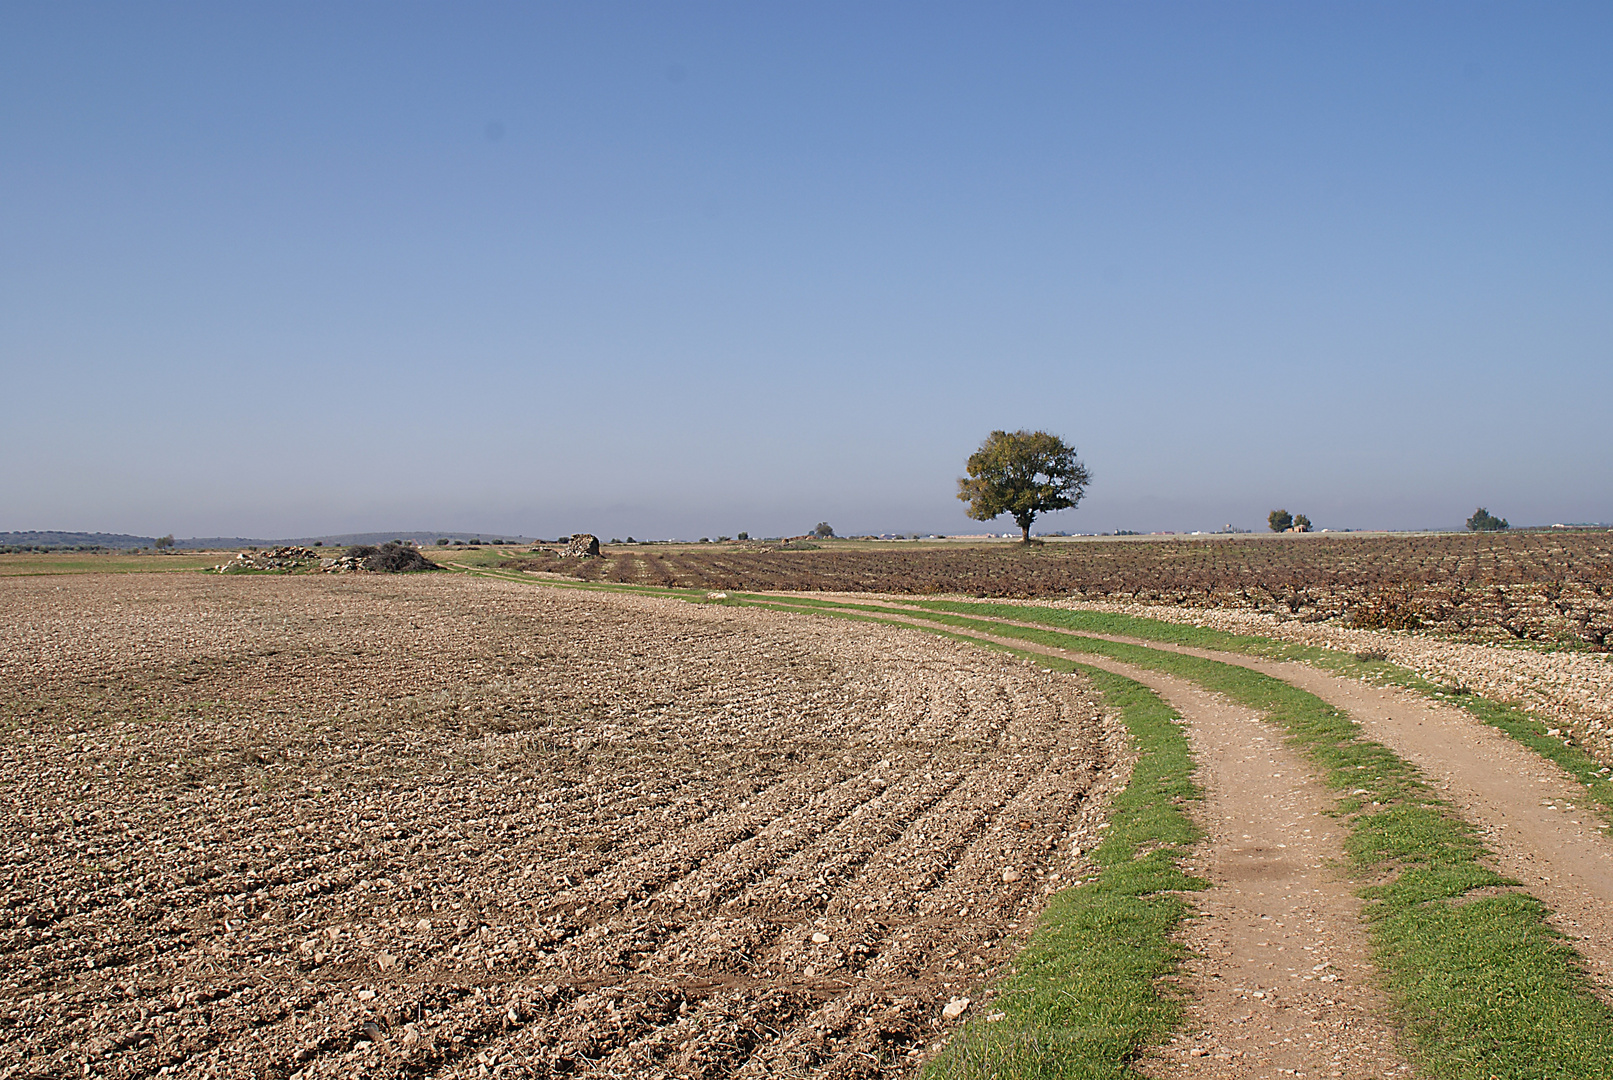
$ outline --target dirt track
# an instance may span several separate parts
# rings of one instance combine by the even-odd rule
[[[1185,680],[1106,658],[949,626],[951,631],[1042,654],[1062,656],[1135,679],[1159,693],[1185,721],[1207,797],[1197,816],[1206,832],[1195,867],[1212,885],[1194,898],[1200,914],[1184,928],[1183,937],[1192,954],[1184,973],[1189,997],[1187,1029],[1145,1058],[1148,1075],[1243,1080],[1279,1075],[1324,1076],[1359,1080],[1402,1075],[1409,1071],[1372,967],[1358,899],[1343,872],[1342,830],[1330,813],[1336,799],[1284,743],[1283,735],[1255,714]]]
[[[1469,821],[1478,826],[1487,846],[1498,856],[1498,868],[1555,911],[1554,925],[1575,943],[1606,998],[1613,999],[1613,843],[1608,826],[1584,805],[1584,788],[1556,766],[1460,709],[1438,705],[1409,692],[1334,676],[1303,664],[1262,661],[1230,652],[1150,645],[1241,666],[1281,679],[1321,698],[1360,722],[1367,736],[1382,743],[1423,770]],[[1141,644],[1141,639],[1111,638]]]
[[[1206,797],[1197,817],[1207,832],[1191,868],[1210,881],[1209,889],[1193,898],[1199,914],[1185,925],[1183,938],[1191,953],[1184,974],[1191,993],[1185,1030],[1148,1057],[1149,1074],[1239,1080],[1278,1075],[1328,1076],[1364,1080],[1399,1075],[1408,1069],[1371,963],[1360,903],[1343,874],[1343,829],[1330,812],[1335,798],[1257,714],[1183,680],[1090,656],[1084,661],[1124,674],[1154,688],[1186,719]]]
[[[1583,786],[1562,770],[1459,709],[1437,704],[1410,692],[1336,676],[1301,663],[1268,661],[1225,651],[1195,648],[1118,635],[1084,634],[1091,637],[1204,658],[1261,672],[1316,695],[1360,723],[1366,735],[1422,769],[1481,835],[1497,857],[1497,868],[1554,911],[1553,923],[1582,953],[1604,999],[1613,1000],[1613,830],[1585,805]],[[1020,641],[962,631],[1030,651],[1059,653]],[[1148,673],[1122,664],[1123,673],[1153,686]],[[1109,662],[1079,653],[1064,654],[1099,667]],[[1243,794],[1253,814],[1260,793],[1253,791]],[[1040,623],[1009,623],[1044,630]]]
[[[1307,622],[1230,609],[1194,609],[1162,605],[1122,604],[1090,604],[1061,601],[1048,605],[1057,608],[1104,611],[1269,638],[1350,653],[1376,652],[1436,683],[1458,684],[1498,701],[1515,702],[1542,719],[1571,733],[1574,739],[1605,764],[1613,766],[1613,662],[1608,654],[1511,648],[1455,640],[1446,635],[1353,629],[1332,623]]]
[[[235,578],[188,576],[21,578],[0,583],[0,707],[9,732],[0,761],[0,801],[8,871],[0,920],[0,1077],[199,1076],[740,1075],[891,1075],[908,1072],[945,1028],[937,1014],[951,996],[973,995],[1014,944],[1095,823],[1100,793],[1120,779],[1117,732],[1079,681],[964,646],[896,629],[455,578]]]

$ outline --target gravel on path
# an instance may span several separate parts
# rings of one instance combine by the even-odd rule
[[[1223,1080],[1289,1075],[1369,1080],[1406,1074],[1410,1068],[1399,1050],[1386,999],[1377,987],[1358,897],[1338,869],[1344,860],[1342,827],[1330,813],[1336,798],[1258,714],[1188,682],[1106,659],[1082,656],[1080,661],[1122,674],[1155,689],[1186,721],[1206,799],[1196,815],[1207,834],[1188,870],[1209,879],[1211,888],[1195,896],[1199,914],[1185,924],[1183,939],[1191,954],[1183,973],[1188,992],[1187,1029],[1145,1059],[1144,1072],[1157,1077],[1205,1077]]]

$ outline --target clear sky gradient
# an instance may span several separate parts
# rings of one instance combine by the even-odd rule
[[[1607,3],[1065,4],[5,4],[0,13],[0,528],[268,536],[427,528],[653,536],[801,533],[822,519],[845,531],[976,531],[953,494],[965,458],[992,428],[1046,428],[1074,442],[1096,477],[1086,502],[1038,527],[1085,531],[1258,527],[1276,505],[1333,528],[1457,526],[1480,503],[1516,524],[1613,518],[1613,11]]]

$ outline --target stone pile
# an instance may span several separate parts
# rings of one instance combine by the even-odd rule
[[[425,558],[415,545],[392,541],[378,546],[358,545],[350,547],[341,555],[325,559],[321,564],[322,571],[337,573],[372,572],[403,573],[441,569],[438,565]]]
[[[305,563],[316,558],[317,554],[312,549],[294,546],[283,546],[263,551],[240,551],[234,559],[213,568],[218,573],[257,571],[292,571],[302,568]]]
[[[599,540],[596,535],[584,534],[573,534],[564,551],[560,552],[560,557],[573,558],[583,558],[598,557],[601,553]]]

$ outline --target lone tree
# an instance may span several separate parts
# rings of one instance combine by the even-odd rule
[[[1506,519],[1492,516],[1485,507],[1478,507],[1473,515],[1466,522],[1467,529],[1471,531],[1499,531],[1509,529],[1509,523]]]
[[[1272,510],[1268,516],[1268,526],[1271,531],[1279,533],[1284,532],[1293,525],[1293,516],[1285,509]]]
[[[828,522],[824,521],[818,523],[814,529],[812,535],[821,539],[833,538],[835,534],[833,527]]]
[[[1092,477],[1088,468],[1078,459],[1076,450],[1057,436],[1041,431],[1010,432],[993,431],[966,463],[967,478],[959,478],[958,498],[969,504],[968,517],[985,522],[1006,513],[1011,515],[1022,531],[1022,541],[1028,543],[1030,526],[1038,514],[1076,507]]]

